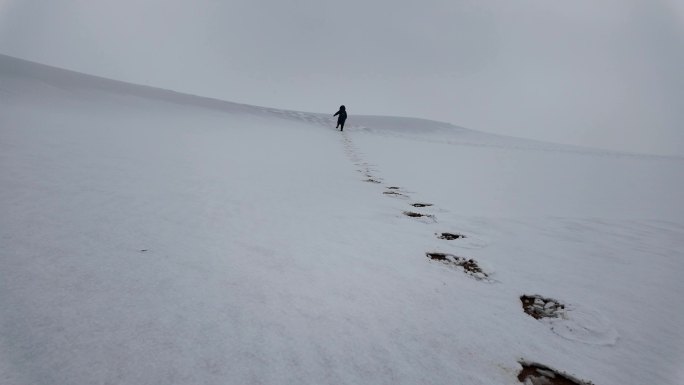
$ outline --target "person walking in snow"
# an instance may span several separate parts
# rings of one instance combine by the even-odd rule
[[[338,116],[337,124],[336,128],[340,128],[340,131],[343,131],[344,124],[347,117],[346,109],[344,105],[341,105],[339,109],[333,116]]]

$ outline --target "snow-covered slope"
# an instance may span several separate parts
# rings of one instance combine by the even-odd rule
[[[489,135],[437,122],[403,118],[353,116],[353,102],[347,101],[351,116],[345,133],[335,132],[331,115],[286,111],[236,104],[102,79],[0,56],[0,384],[517,384],[522,362],[536,362],[596,384],[675,384],[684,382],[684,286],[681,276],[684,271],[684,163],[683,159],[611,153]],[[536,319],[523,312],[520,296],[537,294],[565,305],[557,318]],[[457,257],[472,258],[481,268],[456,266]],[[450,241],[437,238],[445,231],[467,236]],[[426,252],[442,252],[446,261],[428,259]],[[408,217],[405,210],[430,216]]]

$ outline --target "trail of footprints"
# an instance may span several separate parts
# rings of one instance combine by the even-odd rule
[[[517,377],[520,382],[526,385],[593,385],[592,383],[578,379],[568,374],[538,363],[521,360],[519,363],[522,368]],[[424,254],[428,260],[462,271],[467,276],[476,280],[491,283],[496,281],[491,278],[492,273],[484,271],[473,258],[469,258],[439,251],[429,251]],[[522,309],[525,313],[538,320],[546,318],[557,318],[564,317],[566,310],[565,305],[556,300],[536,295],[522,295],[520,298]],[[363,175],[363,182],[380,185],[384,184],[382,178],[375,176],[376,171],[373,165],[364,161],[345,131],[342,135],[345,152],[354,165],[358,167],[357,171]],[[431,203],[419,202],[408,203],[413,208],[403,211],[403,215],[425,222],[438,223],[435,215],[414,210],[435,206]],[[410,195],[397,186],[386,186],[382,194],[388,197],[406,200],[410,200]],[[434,234],[439,240],[454,241],[466,238],[463,234],[452,232],[442,232]]]

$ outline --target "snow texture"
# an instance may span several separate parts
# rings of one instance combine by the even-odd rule
[[[404,118],[354,116],[353,101],[344,101],[351,113],[344,132],[335,131],[332,113],[318,114],[249,106],[102,79],[0,56],[0,384],[14,385],[101,384],[516,384],[521,360],[543,364],[593,384],[684,384],[684,282],[684,159],[619,153],[490,135],[437,122]],[[567,306],[563,317],[536,320],[523,312],[519,296],[530,293],[556,299]],[[455,268],[426,259],[426,252],[440,252],[474,259],[493,281],[475,280]],[[451,240],[437,238],[443,231],[466,236]],[[430,215],[416,219],[403,214],[405,210]]]

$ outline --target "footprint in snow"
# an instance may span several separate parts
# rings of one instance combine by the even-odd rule
[[[414,212],[410,211],[405,211],[404,210],[403,215],[413,218],[423,223],[429,224],[431,223],[435,223],[437,222],[435,216],[431,214],[427,214]]]
[[[518,380],[525,385],[593,385],[593,383],[581,380],[578,379],[566,373],[558,371],[542,364],[521,361],[520,364],[523,367],[518,375]]]
[[[428,218],[432,218],[434,217],[433,215],[420,213],[408,211],[404,211],[403,214],[410,217],[415,218],[420,218],[424,217]]]
[[[425,256],[431,260],[436,261],[451,267],[461,269],[468,275],[477,280],[489,280],[489,274],[485,273],[475,260],[471,258],[470,259],[446,253],[438,252],[427,252]]]
[[[405,193],[400,192],[400,187],[394,186],[389,186],[385,188],[389,191],[384,191],[383,194],[390,196],[406,198],[408,198],[408,195],[404,194]]]
[[[590,345],[611,346],[617,342],[619,334],[610,321],[600,312],[583,306],[567,305],[561,303],[557,300],[536,295],[522,295],[520,299],[525,313],[548,325],[552,332],[565,339]]]
[[[522,295],[520,298],[524,312],[536,319],[549,318],[556,318],[564,316],[565,312],[565,305],[554,299],[544,297],[537,295]]]
[[[439,239],[450,240],[454,240],[459,239],[466,238],[465,235],[455,233],[443,232],[441,233],[437,233]]]

